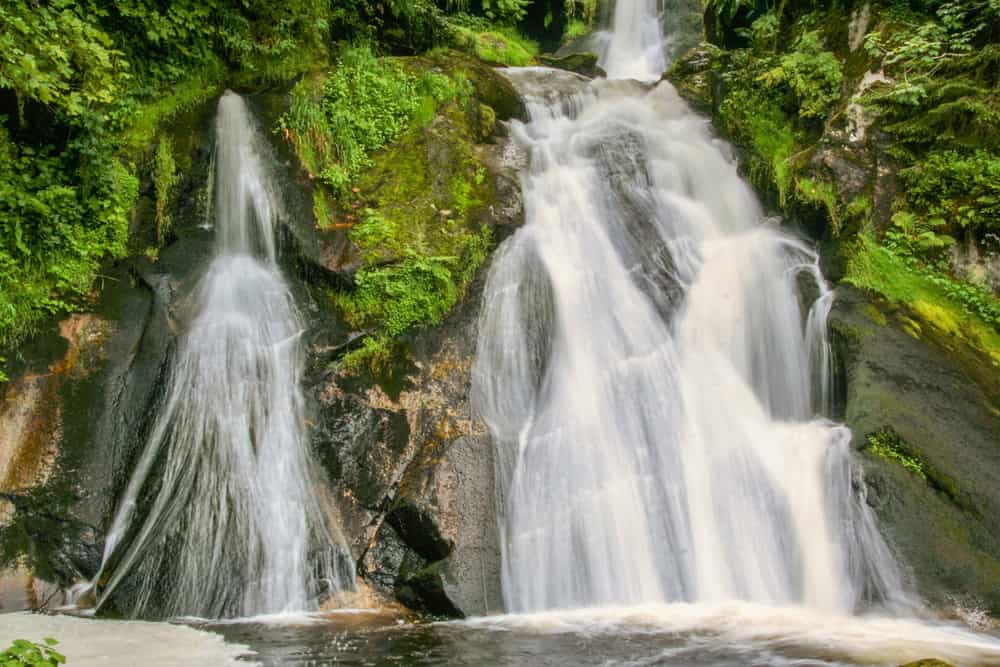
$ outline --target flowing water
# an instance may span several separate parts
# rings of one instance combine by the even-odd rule
[[[667,83],[650,88],[634,82],[581,80],[547,71],[522,70],[509,75],[528,97],[531,122],[514,128],[517,138],[531,151],[532,163],[523,180],[528,222],[499,252],[487,284],[473,388],[476,405],[492,430],[498,453],[504,552],[503,588],[508,611],[534,612],[599,605],[745,600],[765,604],[802,604],[819,610],[849,612],[865,603],[902,604],[905,598],[899,573],[863,502],[853,493],[849,430],[820,416],[828,397],[830,355],[825,320],[832,298],[812,249],[764,220],[761,208],[724,149]],[[611,62],[643,79],[662,65],[642,58],[646,45]],[[643,24],[645,2],[620,2],[614,32],[624,20]],[[560,78],[570,91],[552,100],[551,80]],[[634,46],[644,42],[636,35],[625,42]]]
[[[215,256],[192,296],[193,314],[178,346],[158,417],[108,534],[102,571],[101,602],[113,595],[131,615],[227,617],[295,610],[315,610],[320,592],[337,590],[352,580],[351,568],[339,557],[341,541],[319,505],[305,433],[301,379],[300,318],[278,266],[275,236],[281,203],[269,174],[267,153],[243,99],[228,91],[220,100],[216,125],[214,204]]]

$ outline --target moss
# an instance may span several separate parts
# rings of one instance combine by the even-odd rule
[[[490,229],[478,223],[478,215],[492,196],[492,182],[473,145],[494,130],[496,113],[473,95],[473,74],[460,59],[453,61],[446,57],[392,58],[390,66],[416,83],[423,98],[415,103],[402,131],[390,143],[366,155],[364,168],[357,170],[339,191],[314,177],[313,209],[318,226],[348,229],[348,237],[360,252],[361,264],[354,276],[355,288],[334,290],[330,297],[349,325],[367,336],[341,360],[345,367],[353,369],[384,367],[398,352],[398,339],[411,329],[440,323],[460,300],[485,257],[492,241]],[[308,124],[312,108],[320,103],[327,76],[317,73],[297,85],[299,100],[293,130],[285,132],[307,173],[314,174],[332,153],[328,149],[340,140],[324,123]]]
[[[941,287],[927,276],[911,268],[905,261],[871,239],[869,233],[862,233],[854,244],[848,264],[846,280],[853,285],[879,293],[893,302],[906,305],[924,322],[933,327],[942,334],[959,338],[983,353],[996,365],[1000,366],[1000,333],[976,315],[967,311]],[[919,324],[907,328],[911,334],[919,337],[921,333]]]
[[[890,429],[884,429],[867,436],[866,440],[867,444],[865,449],[874,456],[897,463],[926,481],[927,477],[924,464],[917,458],[907,453],[905,444],[897,434]]]
[[[126,101],[112,113],[123,129],[120,136],[123,148],[129,155],[136,157],[145,151],[153,142],[160,127],[180,114],[193,109],[221,93],[227,72],[225,66],[219,60],[210,60],[199,69],[167,90],[159,91],[156,97],[142,102]]]
[[[869,222],[872,211],[872,200],[870,196],[864,195],[855,198],[848,204],[845,210],[845,218],[863,223]]]
[[[170,222],[168,211],[172,197],[172,192],[177,180],[177,166],[174,160],[171,141],[167,136],[161,136],[156,150],[152,177],[154,183],[156,195],[156,236],[158,244],[162,244]]]
[[[792,122],[778,106],[753,86],[733,88],[719,106],[718,116],[725,132],[738,143],[749,149],[749,175],[752,182],[760,189],[776,192],[779,203],[784,206],[792,189],[792,156],[797,152],[797,136]]]
[[[872,304],[866,304],[864,308],[865,313],[872,321],[881,326],[885,326],[888,324],[888,320],[882,312]]]
[[[566,26],[563,34],[562,41],[564,45],[586,36],[592,32],[592,27],[589,22],[579,19],[572,19]]]
[[[805,202],[823,206],[827,213],[834,236],[838,236],[841,229],[841,218],[839,214],[838,200],[835,188],[832,184],[806,177],[796,179],[796,192]]]
[[[493,26],[486,29],[482,26],[477,25],[472,27],[459,26],[455,28],[456,41],[460,47],[467,50],[486,62],[510,66],[526,66],[533,63],[539,52],[539,44],[519,33],[516,29]]]

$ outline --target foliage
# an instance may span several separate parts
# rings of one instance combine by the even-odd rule
[[[402,261],[388,266],[376,266],[359,271],[355,278],[356,290],[340,293],[334,298],[349,324],[372,332],[361,349],[348,356],[344,363],[351,368],[367,362],[377,367],[386,364],[394,339],[413,327],[439,324],[460,299],[475,273],[485,260],[491,237],[489,228],[484,226],[478,234],[466,234],[457,256],[426,256],[410,250]],[[388,240],[391,230],[385,226],[385,219],[374,218],[381,227],[377,228],[370,221],[364,235],[374,234],[371,240],[381,242]]]
[[[157,243],[162,244],[165,233],[170,223],[169,216],[167,210],[170,203],[173,189],[177,181],[176,164],[173,157],[171,143],[168,137],[164,136],[160,138],[155,154],[152,177],[156,193],[156,229]]]
[[[13,90],[22,104],[28,98],[54,107],[71,116],[78,116],[95,104],[112,102],[120,84],[128,79],[128,66],[108,35],[99,26],[85,19],[85,9],[72,0],[56,0],[50,3],[39,4],[22,0],[11,0],[0,5],[0,87]]]
[[[502,22],[516,22],[523,19],[531,0],[482,0],[482,4],[485,16],[490,19]]]
[[[533,0],[480,0],[483,15],[492,21],[512,24],[522,20],[525,16],[528,7]],[[447,0],[447,7],[455,12],[466,13],[473,7],[469,0]]]
[[[916,258],[902,256],[895,250],[877,243],[866,231],[857,238],[849,259],[846,280],[856,286],[874,291],[894,302],[905,304],[941,332],[962,338],[992,357],[995,363],[1000,364],[1000,309],[995,298],[989,291],[952,278],[936,266],[927,264]]]
[[[932,226],[942,226],[954,233],[964,228],[981,233],[1000,231],[1000,154],[984,150],[968,152],[946,150],[931,152],[918,162],[899,173],[906,187],[906,205],[909,210],[920,212],[920,217]]]
[[[1000,24],[1000,4],[991,0],[949,1],[938,4],[930,15],[897,8],[885,25],[866,36],[865,48],[869,56],[881,65],[890,79],[867,95],[864,102],[882,115],[883,128],[895,138],[894,155],[905,165],[900,174],[906,186],[905,196],[897,208],[912,215],[922,228],[935,228],[958,237],[970,234],[979,239],[1000,229],[997,216],[1000,212],[1000,99],[998,88],[1000,72],[1000,38],[996,26]]]
[[[868,227],[861,239],[843,238],[851,258],[848,280],[909,306],[937,329],[966,339],[997,357],[1000,353],[997,325],[1000,302],[988,287],[956,277],[956,240],[984,246],[997,238],[1000,210],[1000,37],[1000,5],[994,0],[877,3],[871,8],[874,19],[862,50],[844,51],[843,8],[789,0],[780,4],[750,0],[709,0],[706,8],[722,27],[717,37],[729,44],[748,44],[747,48],[709,51],[723,97],[717,101],[717,122],[732,139],[745,148],[750,179],[759,187],[777,194],[778,204],[787,210],[802,203],[826,209],[832,233],[841,235],[871,222],[874,214],[870,192],[855,192],[851,203],[842,202],[839,185],[813,156],[829,130],[839,131],[844,122],[839,110],[860,100],[875,125],[889,156],[883,164],[897,173],[902,184],[892,205],[892,219],[873,220],[882,234]],[[885,80],[875,78],[858,98],[845,99],[866,73],[882,70]]]
[[[455,82],[437,73],[427,72],[417,76],[407,72],[391,60],[376,58],[368,46],[345,49],[330,76],[303,79],[293,90],[290,110],[279,121],[281,129],[293,145],[303,165],[311,175],[332,188],[341,197],[347,196],[351,181],[371,163],[369,155],[397,138],[413,119],[421,124],[429,122],[439,104],[456,96],[468,93],[468,81]]]
[[[840,233],[842,224],[837,195],[834,186],[827,182],[818,181],[812,178],[803,177],[796,179],[796,192],[803,201],[823,206],[827,213],[832,233],[837,237]]]
[[[73,308],[73,298],[85,297],[105,255],[124,256],[126,249],[130,211],[138,193],[138,182],[130,169],[105,154],[83,159],[70,149],[58,152],[50,147],[34,148],[14,143],[0,122],[0,344],[10,343],[29,331],[43,316]],[[89,193],[80,184],[85,183]]]
[[[828,115],[832,107],[840,98],[840,88],[843,76],[839,59],[831,52],[823,49],[818,31],[811,31],[799,36],[792,51],[780,57],[779,64],[758,77],[768,88],[781,90],[790,96],[791,105],[801,118],[823,118]],[[759,27],[760,20],[753,25]]]
[[[770,61],[757,59],[746,50],[732,52],[727,59],[715,62],[729,91],[718,110],[719,118],[725,131],[738,142],[750,146],[750,177],[755,184],[765,189],[776,188],[780,204],[785,204],[793,191],[791,159],[797,144],[796,132],[790,120],[782,109],[780,101],[770,90],[761,87],[755,80]]]
[[[494,25],[480,18],[466,15],[457,15],[449,18],[455,46],[473,54],[487,62],[511,66],[525,66],[531,64],[540,51],[538,43],[524,36],[515,27]]]
[[[59,643],[53,638],[44,638],[42,644],[22,639],[14,640],[11,646],[0,654],[0,665],[7,667],[17,667],[21,666],[34,667],[53,667],[66,663],[66,657],[52,648]]]
[[[224,84],[251,87],[290,80],[329,62],[332,44],[367,41],[399,51],[418,51],[455,43],[496,63],[527,64],[538,50],[513,27],[534,0],[495,0],[447,3],[428,0],[152,0],[10,0],[0,4],[0,347],[13,344],[43,319],[83,305],[103,263],[125,254],[130,210],[137,198],[140,178],[155,190],[157,237],[163,243],[181,159],[163,139],[164,125],[217,95]],[[366,166],[369,154],[394,139],[408,123],[428,124],[444,100],[467,93],[467,82],[404,73],[390,61],[380,61],[363,49],[347,49],[341,56],[342,65],[315,90],[308,88],[309,76],[297,86],[286,130],[301,142],[300,153],[314,175],[339,193],[316,198],[316,209],[330,220],[351,179]],[[592,20],[596,0],[567,0],[565,15]],[[447,17],[445,9],[478,13],[477,17]]]
[[[565,29],[563,37],[563,43],[567,44],[590,33],[592,28],[586,21],[578,19],[574,19],[569,21]]]

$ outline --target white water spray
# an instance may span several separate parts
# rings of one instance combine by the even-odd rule
[[[108,534],[101,574],[101,604],[117,591],[124,607],[134,616],[195,616],[215,618],[318,609],[318,595],[352,585],[349,559],[340,558],[342,541],[315,498],[312,462],[307,448],[301,380],[300,319],[276,262],[275,229],[280,203],[267,170],[266,152],[243,99],[228,91],[220,100],[216,125],[214,204],[216,253],[193,298],[195,313],[178,346],[159,413]]]
[[[509,611],[525,612],[588,606],[739,599],[768,604],[800,604],[829,612],[850,612],[868,602],[891,604],[903,599],[899,573],[866,508],[853,491],[849,431],[818,414],[829,400],[830,362],[825,320],[832,298],[811,248],[763,221],[761,208],[723,147],[666,83],[653,87],[626,81],[594,81],[546,70],[520,70],[509,75],[528,99],[531,123],[514,127],[517,139],[531,151],[532,163],[523,183],[528,223],[500,249],[487,283],[472,398],[492,431],[498,454],[505,601]],[[657,79],[665,65],[654,1],[619,0],[603,65],[614,77]],[[578,89],[555,103],[545,94],[556,82]]]

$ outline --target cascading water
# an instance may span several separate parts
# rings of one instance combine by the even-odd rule
[[[350,560],[340,557],[342,540],[316,500],[304,423],[304,402],[300,387],[302,324],[277,263],[274,225],[279,214],[279,199],[267,171],[266,153],[243,98],[228,91],[219,102],[216,130],[214,201],[216,254],[193,296],[195,313],[177,349],[161,408],[108,535],[100,581],[102,603],[118,589],[128,590],[126,607],[132,615],[228,617],[317,609],[317,596],[352,584]],[[140,518],[140,505],[149,507]]]
[[[631,0],[616,3],[610,32],[606,33],[601,50],[601,66],[611,79],[633,79],[645,81],[658,79],[666,68],[666,45],[661,27],[661,0]]]
[[[523,183],[528,223],[500,249],[487,283],[473,383],[473,401],[492,431],[498,455],[505,603],[510,611],[523,612],[586,606],[739,599],[768,604],[804,604],[824,611],[849,612],[866,601],[892,603],[904,599],[899,574],[864,505],[853,493],[849,430],[816,415],[827,404],[830,360],[825,321],[832,299],[813,249],[762,220],[762,210],[723,147],[666,83],[653,87],[630,81],[593,81],[551,71],[519,70],[509,75],[528,99],[531,122],[514,130],[533,158]],[[618,0],[603,65],[615,78],[658,79],[664,65],[654,0]],[[553,101],[554,80],[576,90]]]

